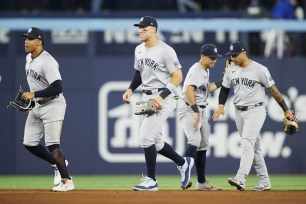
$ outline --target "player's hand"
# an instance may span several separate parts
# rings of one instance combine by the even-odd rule
[[[130,102],[130,98],[132,94],[133,93],[131,89],[129,89],[123,94],[122,99],[123,97],[123,102],[129,104]]]
[[[216,111],[215,112],[212,117],[213,121],[217,121],[219,119],[220,115],[224,115],[224,105],[218,105],[218,107]]]
[[[164,103],[164,99],[159,95],[158,94],[155,98],[155,99],[161,107],[162,107]]]
[[[199,112],[195,112],[194,115],[194,119],[193,128],[197,128],[200,120],[200,113]]]
[[[34,92],[26,92],[22,94],[22,98],[27,101],[35,97],[35,96]]]

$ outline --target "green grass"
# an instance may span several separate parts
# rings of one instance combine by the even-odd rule
[[[131,190],[132,186],[139,183],[140,179],[139,175],[121,176],[123,175],[74,175],[73,179],[76,189],[81,190]],[[53,177],[44,175],[40,176],[12,176],[0,175],[0,189],[51,189],[53,186]],[[306,175],[272,175],[271,178],[273,190],[306,190]],[[180,179],[178,175],[158,175],[157,177],[159,186],[159,190],[180,190]],[[212,184],[217,185],[223,188],[223,190],[235,190],[227,182],[227,178],[231,176],[223,175],[208,175],[207,177]],[[258,180],[257,176],[252,175],[247,178],[247,186],[246,190],[250,190],[257,184]],[[192,189],[196,182],[196,177],[192,175],[193,185]]]

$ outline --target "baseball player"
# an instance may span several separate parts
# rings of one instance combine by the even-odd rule
[[[210,83],[209,78],[209,69],[213,68],[217,60],[217,57],[222,57],[217,52],[217,47],[212,44],[204,44],[200,50],[200,60],[191,67],[188,72],[184,83],[178,110],[178,115],[183,129],[186,135],[188,145],[184,156],[194,158],[197,174],[197,179],[196,190],[221,190],[221,188],[208,183],[205,177],[206,153],[208,149],[209,141],[209,134],[208,119],[204,108],[208,105],[207,100],[209,93],[214,91],[221,86],[222,82]]]
[[[40,28],[31,27],[26,34],[22,34],[22,36],[26,37],[25,44],[25,50],[28,54],[26,57],[26,62],[25,69],[30,90],[29,92],[25,92],[22,96],[25,100],[33,99],[35,102],[35,106],[29,113],[26,121],[24,135],[24,139],[23,143],[26,149],[36,156],[47,161],[55,167],[55,175],[53,191],[70,191],[74,189],[74,185],[72,180],[68,173],[67,166],[64,156],[60,148],[60,141],[61,133],[66,107],[66,102],[62,92],[62,80],[59,70],[59,66],[57,62],[48,52],[44,50],[44,33]],[[39,143],[44,135],[47,148]]]
[[[229,178],[228,183],[233,186],[242,191],[245,189],[246,183],[246,179],[252,166],[254,167],[259,179],[259,184],[252,190],[259,191],[271,190],[271,184],[264,158],[261,151],[259,134],[266,117],[266,110],[264,105],[265,93],[265,89],[266,87],[283,110],[285,116],[289,116],[293,114],[286,104],[281,94],[275,85],[275,83],[266,67],[248,58],[245,45],[241,42],[235,42],[230,45],[230,51],[225,55],[230,56],[232,62],[226,70],[219,96],[219,104],[215,112],[212,117],[215,122],[219,117],[224,114],[224,107],[231,87],[233,87],[234,91],[235,119],[236,125],[241,138],[241,144],[242,152],[240,160],[240,166],[236,175],[234,178]]]
[[[144,150],[145,158],[147,169],[147,175],[140,184],[133,186],[133,189],[137,191],[158,191],[158,184],[155,175],[156,158],[158,153],[174,161],[177,165],[182,177],[181,184],[181,188],[185,189],[191,187],[190,178],[190,173],[194,162],[193,158],[187,157],[183,158],[174,151],[170,145],[165,142],[162,137],[162,127],[165,122],[176,106],[176,101],[174,97],[174,92],[182,80],[181,66],[177,57],[176,53],[173,48],[157,38],[156,34],[158,25],[156,20],[152,17],[148,16],[143,16],[138,24],[133,24],[138,28],[139,37],[142,43],[135,48],[135,60],[134,65],[135,73],[129,88],[123,95],[123,100],[126,104],[130,102],[130,98],[134,90],[141,85],[143,94],[142,100],[146,101],[150,99],[155,99],[162,109],[156,113],[151,115],[145,115],[140,129],[140,145]]]

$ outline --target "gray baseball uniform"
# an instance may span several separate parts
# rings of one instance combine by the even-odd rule
[[[150,48],[146,48],[144,43],[137,46],[135,50],[135,57],[134,68],[139,71],[140,71],[142,82],[143,95],[142,100],[145,101],[149,99],[154,98],[165,88],[167,84],[170,80],[170,73],[171,73],[181,68],[180,64],[174,49],[169,46],[165,43],[159,40],[158,44],[155,46]],[[140,131],[140,143],[141,147],[145,148],[155,144],[157,151],[161,150],[164,146],[164,142],[162,136],[162,126],[165,122],[176,106],[176,101],[172,92],[172,94],[165,98],[164,101],[163,108],[156,114],[149,116],[144,116]]]
[[[266,110],[264,105],[265,93],[265,88],[269,88],[275,83],[266,67],[254,61],[252,61],[250,65],[243,69],[232,63],[226,71],[222,85],[227,88],[233,87],[234,91],[234,105],[236,106],[235,113],[236,126],[241,137],[242,154],[240,163],[240,167],[235,178],[245,183],[247,177],[253,164],[256,171],[262,184],[271,185],[266,165],[261,151],[259,135],[266,116]]]
[[[62,122],[64,119],[66,107],[66,102],[63,94],[59,94],[59,96],[55,98],[40,98],[38,97],[34,99],[36,101],[36,105],[33,110],[29,112],[26,123],[25,127],[24,138],[24,144],[30,146],[34,146],[38,145],[42,137],[45,136],[45,142],[47,146],[60,143],[60,135],[62,126]],[[57,80],[61,80],[61,76],[59,72],[59,66],[57,62],[47,51],[43,51],[40,55],[33,59],[31,57],[31,53],[28,54],[26,58],[26,64],[25,68],[27,77],[28,84],[30,88],[31,92],[42,90],[48,87],[52,83]]]
[[[206,100],[209,95],[209,88],[210,84],[209,79],[209,70],[205,71],[199,63],[195,63],[189,70],[185,79],[183,87],[183,91],[181,97],[181,99],[179,103],[178,112],[179,119],[182,125],[182,127],[186,135],[188,141],[187,143],[197,147],[197,150],[208,150],[209,140],[209,134],[208,119],[204,107],[206,107],[208,104]],[[194,112],[191,108],[187,103],[185,92],[188,85],[192,85],[196,87],[195,93],[196,103],[198,105],[199,109],[200,116],[200,120],[199,124],[197,128],[193,128],[194,118]]]

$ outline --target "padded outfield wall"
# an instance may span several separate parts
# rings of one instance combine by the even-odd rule
[[[128,86],[133,74],[133,56],[134,48],[138,43],[137,30],[132,27],[113,28],[109,25],[100,29],[92,29],[90,22],[81,29],[71,27],[72,23],[65,28],[51,24],[46,27],[47,32],[46,49],[58,60],[63,80],[64,92],[68,105],[62,133],[62,145],[66,156],[70,164],[70,171],[74,174],[140,174],[145,171],[143,151],[139,148],[138,131],[141,123],[140,118],[133,114],[133,105],[126,105],[122,103],[122,94]],[[268,94],[265,100],[267,109],[267,118],[261,133],[262,147],[270,173],[306,173],[306,134],[305,130],[306,112],[306,97],[305,72],[306,57],[277,59],[276,57],[268,58],[254,56],[252,58],[268,67],[279,89],[284,95],[287,102],[300,116],[300,132],[293,136],[285,135],[282,131],[282,110]],[[23,132],[26,115],[7,108],[8,103],[15,95],[20,85],[27,90],[24,67],[25,57],[23,46],[23,40],[20,36],[30,25],[28,23],[18,28],[5,24],[0,20],[0,74],[2,79],[0,85],[0,118],[1,122],[0,153],[0,174],[41,174],[50,173],[50,166],[29,154],[22,145]],[[199,59],[198,51],[203,43],[213,43],[217,45],[221,53],[227,52],[230,42],[240,39],[248,43],[248,32],[244,30],[231,30],[225,27],[223,31],[203,30],[203,28],[192,30],[192,27],[185,29],[171,30],[165,26],[159,30],[159,36],[176,49],[185,76],[189,67]],[[234,174],[238,168],[240,155],[239,138],[234,121],[234,109],[231,96],[227,104],[226,115],[218,122],[210,121],[210,146],[207,163],[207,172],[217,174]],[[174,113],[164,126],[164,137],[180,154],[184,153],[186,142],[185,137]],[[157,173],[177,174],[176,166],[167,159],[158,158]],[[225,60],[219,59],[211,73],[211,81],[221,79]],[[217,105],[218,91],[209,97],[209,106],[205,109],[210,118]],[[141,95],[139,91],[133,96],[133,102],[138,101]],[[139,19],[131,19],[128,23],[137,22]],[[264,32],[253,26],[253,31]],[[43,23],[36,25],[34,21],[32,25],[44,27]],[[302,50],[305,46],[300,44],[298,48]],[[299,32],[304,33],[303,27]]]

